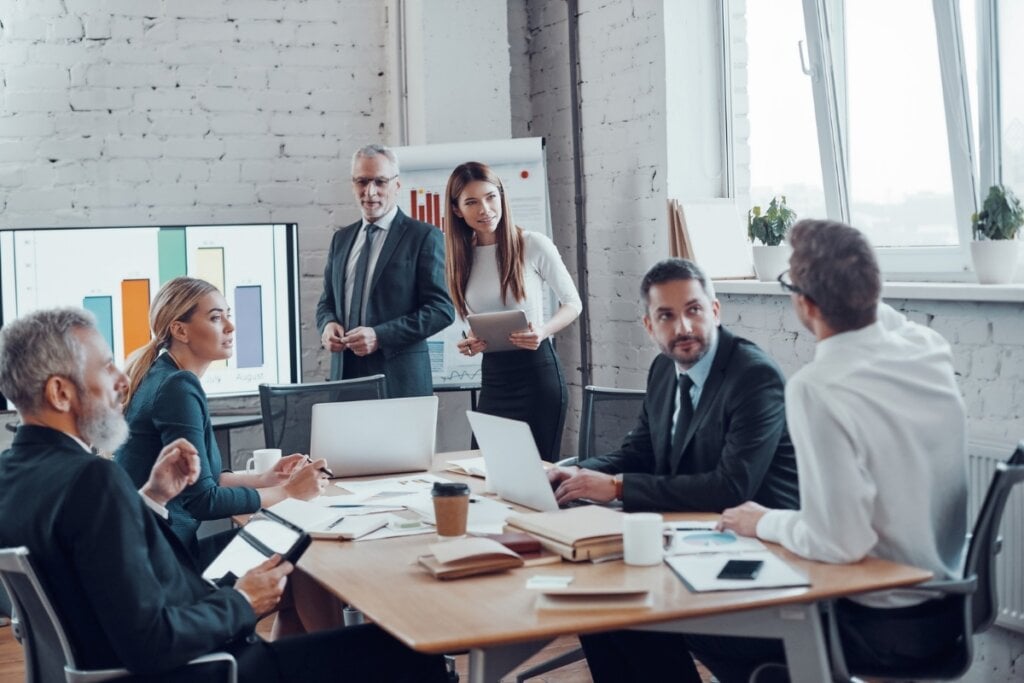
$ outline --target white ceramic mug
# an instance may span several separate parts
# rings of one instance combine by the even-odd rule
[[[664,525],[662,515],[657,513],[634,513],[623,516],[623,532],[624,560],[627,565],[646,566],[659,564],[663,559],[664,538],[663,529]]]
[[[282,457],[282,450],[274,448],[266,448],[253,450],[253,457],[249,458],[246,465],[246,471],[250,473],[261,474],[271,470],[274,466]]]

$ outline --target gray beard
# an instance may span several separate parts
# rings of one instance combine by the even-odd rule
[[[127,424],[123,416],[119,411],[95,406],[90,406],[87,414],[80,415],[77,424],[78,430],[83,440],[100,453],[110,455],[127,440],[129,433]]]

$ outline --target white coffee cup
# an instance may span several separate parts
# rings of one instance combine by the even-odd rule
[[[662,515],[657,513],[632,513],[624,516],[623,523],[624,560],[627,565],[648,566],[659,564],[663,560],[664,536],[663,532],[664,524]]]
[[[246,471],[250,473],[258,474],[262,474],[271,470],[274,466],[282,457],[282,450],[274,448],[266,448],[253,450],[253,456],[247,460]]]

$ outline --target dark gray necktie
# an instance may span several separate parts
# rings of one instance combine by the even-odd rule
[[[690,394],[690,390],[694,383],[688,375],[680,373],[677,377],[677,389],[679,405],[679,413],[672,434],[672,453],[676,453],[680,449],[693,416],[693,406]]]
[[[364,298],[364,293],[367,287],[366,283],[371,251],[374,235],[381,228],[374,224],[366,225],[366,237],[356,265],[351,301],[349,310],[347,332],[362,325],[362,314]]]

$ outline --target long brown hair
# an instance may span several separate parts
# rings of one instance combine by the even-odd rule
[[[127,406],[143,379],[162,349],[169,348],[171,341],[171,324],[177,321],[188,322],[196,310],[200,300],[209,293],[218,291],[215,286],[203,280],[189,277],[177,277],[164,284],[158,291],[151,306],[150,315],[151,340],[132,354],[127,361],[125,371],[129,380],[129,387],[123,405]]]
[[[459,198],[467,185],[475,181],[484,181],[498,188],[502,212],[502,216],[495,230],[497,241],[497,255],[502,301],[506,303],[510,293],[515,301],[522,301],[525,297],[524,269],[525,265],[524,241],[521,228],[513,224],[507,196],[500,179],[487,165],[477,162],[466,162],[455,168],[448,181],[446,191],[447,202],[445,239],[446,245],[446,280],[453,303],[460,316],[464,319],[468,314],[465,292],[473,264],[473,247],[475,240],[475,233],[462,218],[455,214]]]

